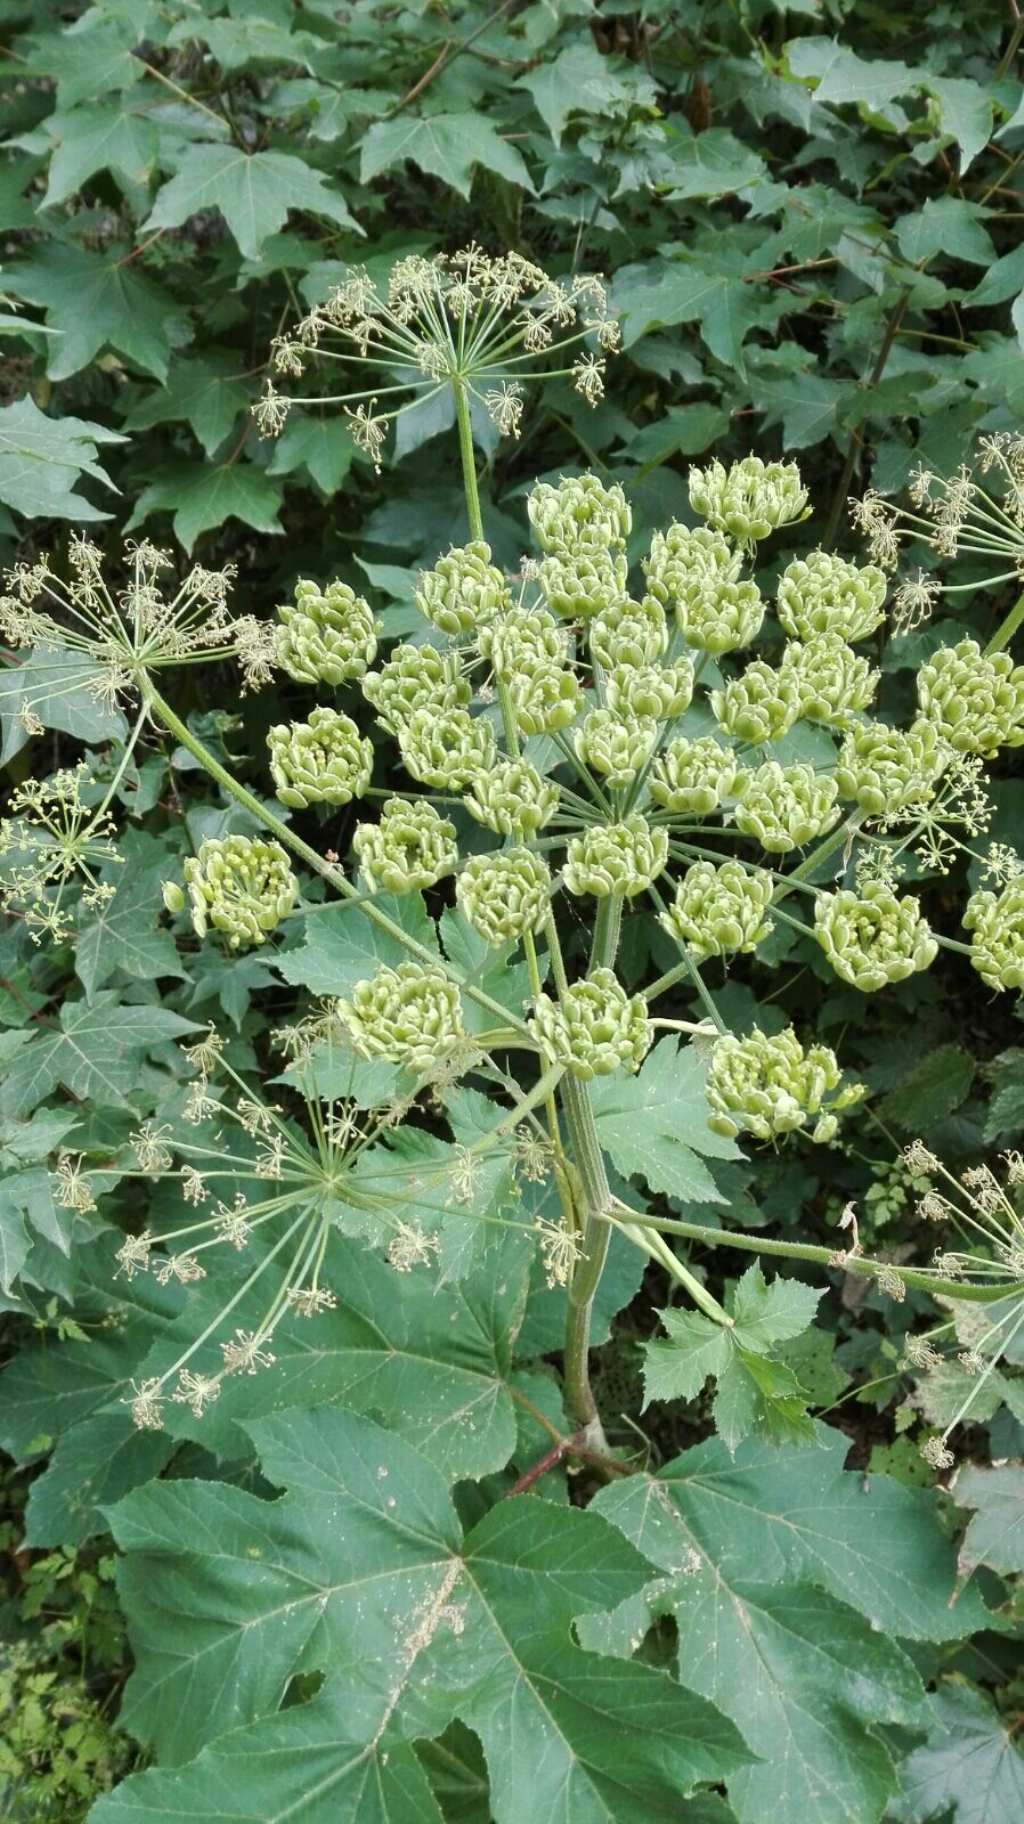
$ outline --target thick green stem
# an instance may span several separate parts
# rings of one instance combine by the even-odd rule
[[[985,655],[989,656],[1005,647],[1024,621],[1024,593],[1022,593],[1012,608],[1003,620],[985,647]]]
[[[360,894],[340,869],[330,863],[236,780],[175,713],[147,678],[142,686],[145,699],[151,713],[202,766],[214,780],[282,843],[303,859],[348,902],[359,902],[360,913],[390,936],[414,958],[432,967],[443,969],[467,996],[498,1017],[503,1026],[513,1025],[518,1032],[531,1036],[527,1025],[502,1004],[465,979],[459,970],[413,938],[396,922]]]
[[[468,397],[464,382],[455,379],[453,386],[465,493],[471,540],[481,542],[484,538],[484,533],[472,435],[472,428]]]

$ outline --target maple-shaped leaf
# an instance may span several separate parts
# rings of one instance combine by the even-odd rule
[[[645,1401],[695,1398],[710,1377],[717,1382],[714,1414],[717,1430],[730,1450],[752,1432],[780,1440],[812,1435],[806,1412],[808,1398],[791,1367],[770,1357],[772,1346],[798,1337],[811,1324],[821,1293],[797,1281],[777,1278],[769,1284],[756,1263],[740,1279],[731,1298],[731,1326],[719,1323],[695,1310],[668,1309],[658,1313],[668,1336],[645,1343]]]
[[[190,553],[201,533],[218,528],[232,517],[262,533],[279,534],[282,530],[277,517],[282,501],[282,487],[252,463],[227,461],[219,466],[204,467],[194,463],[169,464],[159,470],[154,480],[142,490],[126,529],[131,530],[157,512],[170,512],[175,536]]]
[[[147,118],[116,103],[99,102],[94,106],[76,108],[68,113],[51,115],[46,122],[46,132],[57,142],[48,167],[47,187],[42,206],[50,207],[68,200],[98,171],[112,171],[125,185],[138,186],[147,182],[156,159],[159,142],[156,128]]]
[[[67,379],[89,365],[100,351],[110,347],[129,363],[163,381],[172,349],[191,339],[192,329],[187,317],[172,296],[125,259],[128,249],[116,244],[98,252],[66,242],[43,244],[33,256],[5,270],[4,284],[18,296],[44,309],[48,326],[59,332],[48,346],[48,376],[55,380]]]
[[[408,159],[426,174],[438,177],[468,200],[475,166],[479,165],[534,194],[534,185],[520,152],[500,135],[493,123],[479,112],[438,114],[416,119],[405,117],[375,122],[363,136],[360,175],[364,183]]]
[[[698,1154],[722,1160],[741,1157],[736,1146],[710,1130],[705,1085],[706,1069],[693,1046],[682,1046],[674,1035],[662,1039],[650,1052],[637,1076],[620,1073],[595,1081],[590,1094],[600,1141],[623,1176],[643,1176],[651,1189],[694,1202],[725,1202]]]
[[[126,441],[121,434],[77,417],[49,418],[28,396],[0,409],[0,502],[27,517],[54,517],[81,521],[106,519],[111,516],[77,492],[76,485],[84,474],[109,489],[114,486],[97,460],[99,443],[114,444]]]
[[[128,431],[144,430],[166,422],[184,421],[189,424],[207,456],[212,456],[232,430],[240,412],[247,410],[252,396],[238,375],[239,363],[236,357],[208,350],[202,357],[173,359],[165,384],[142,397],[127,413],[124,422]]]
[[[174,176],[160,189],[144,228],[146,233],[179,226],[197,212],[215,208],[220,212],[244,257],[257,260],[263,241],[283,225],[290,210],[301,210],[333,221],[361,233],[340,195],[330,185],[326,176],[295,155],[271,151],[243,152],[231,144],[201,144],[187,149]]]
[[[164,1482],[135,1491],[110,1512],[121,1554],[120,1587],[130,1621],[137,1666],[126,1693],[122,1720],[166,1761],[177,1762],[246,1720],[268,1719],[251,1738],[303,1743],[303,1706],[270,1723],[295,1675],[319,1670],[343,1707],[347,1745],[320,1762],[321,1779],[341,1778],[359,1747],[375,1779],[395,1743],[440,1734],[456,1716],[479,1736],[486,1756],[495,1824],[641,1824],[678,1818],[680,1796],[697,1782],[722,1780],[747,1760],[735,1728],[710,1704],[649,1666],[583,1651],[572,1638],[576,1617],[609,1609],[641,1589],[652,1568],[611,1524],[594,1514],[542,1500],[501,1500],[464,1534],[444,1480],[424,1457],[376,1424],[336,1408],[320,1408],[250,1425],[265,1475],[287,1493],[269,1502],[227,1483]],[[257,1779],[258,1757],[252,1768],[237,1766],[254,1816],[268,1815]],[[151,1775],[144,1791],[159,1816],[160,1785]]]

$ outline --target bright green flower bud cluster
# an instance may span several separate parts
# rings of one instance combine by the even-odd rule
[[[838,820],[837,787],[833,778],[817,775],[810,763],[800,762],[785,767],[771,760],[751,771],[738,773],[734,790],[740,796],[734,812],[736,826],[742,833],[755,837],[767,853],[784,854],[823,835]]]
[[[543,1051],[552,1062],[565,1065],[571,1074],[585,1081],[623,1069],[636,1073],[654,1037],[642,995],[629,997],[610,968],[596,968],[588,978],[572,984],[558,1002],[543,994],[538,998],[532,1022]]]
[[[379,822],[358,824],[351,842],[369,889],[397,894],[430,888],[456,868],[458,857],[455,826],[425,800],[409,801],[394,796],[385,802]]]
[[[459,989],[440,969],[405,961],[395,969],[382,964],[372,977],[355,983],[350,998],[338,1000],[338,1009],[358,1050],[366,1057],[377,1057],[403,1065],[420,1075],[438,1067],[465,1038]]]
[[[668,833],[662,828],[650,825],[642,815],[636,812],[620,822],[592,826],[570,841],[564,873],[565,884],[573,895],[604,897],[614,893],[629,898],[645,890],[665,867],[668,857]]]
[[[679,737],[670,742],[654,762],[649,781],[651,797],[662,807],[674,813],[706,816],[715,812],[732,789],[737,770],[734,754],[711,736],[693,738]]]
[[[552,610],[567,619],[588,621],[625,597],[629,565],[623,551],[600,550],[594,554],[567,552],[545,557],[539,567],[538,581],[545,600]]]
[[[439,790],[464,791],[481,772],[493,766],[496,753],[495,735],[491,724],[482,718],[472,718],[465,709],[453,708],[439,714],[429,707],[415,710],[397,736],[404,766],[415,779]]]
[[[721,534],[707,527],[689,528],[675,521],[664,533],[654,532],[649,553],[644,565],[648,599],[659,603],[664,610],[676,613],[705,588],[738,581],[742,566],[742,555]]]
[[[659,918],[667,933],[687,947],[696,962],[712,956],[751,951],[772,931],[772,921],[766,916],[775,887],[771,875],[762,870],[747,868],[737,861],[729,860],[717,866],[706,860],[692,864],[678,885],[672,905]]]
[[[919,719],[906,731],[873,722],[848,731],[838,757],[835,777],[840,794],[874,817],[932,798],[935,784],[948,756],[934,723]]]
[[[764,618],[765,606],[756,584],[751,581],[733,581],[710,577],[677,601],[676,610],[677,623],[687,645],[717,657],[747,644],[757,636]]]
[[[595,475],[563,479],[556,487],[546,483],[537,483],[527,500],[528,514],[541,549],[548,555],[560,555],[566,552],[589,555],[624,547],[632,522],[631,510],[621,487],[615,484],[607,488]]]
[[[658,720],[670,720],[683,713],[691,701],[694,683],[694,669],[691,661],[684,658],[662,667],[620,665],[609,673],[606,682],[607,703],[612,711],[626,720],[642,717]]]
[[[806,643],[795,642],[788,645],[784,654],[782,670],[793,674],[797,684],[800,716],[840,728],[849,725],[856,713],[865,709],[873,701],[880,674],[837,633],[826,633],[811,637]]]
[[[974,639],[964,639],[952,647],[940,648],[921,668],[916,679],[922,714],[935,724],[943,739],[959,752],[992,755],[1001,747],[1024,745],[1024,666],[1015,667],[1011,657],[1003,650],[987,656]]]
[[[691,505],[711,526],[748,547],[780,528],[806,517],[808,494],[795,463],[764,462],[754,455],[734,463],[728,470],[716,459],[705,469],[694,467],[689,471],[689,496]]]
[[[471,926],[490,945],[497,948],[538,930],[547,915],[552,889],[550,872],[543,858],[533,850],[517,847],[471,857],[458,878],[456,892],[458,903]]]
[[[508,605],[508,592],[501,572],[492,564],[490,547],[484,541],[477,541],[460,548],[452,548],[432,569],[421,576],[415,597],[417,606],[431,623],[453,638],[471,635],[496,618]]]
[[[273,726],[268,735],[271,773],[275,783],[277,797],[290,808],[302,809],[315,802],[343,805],[364,794],[370,779],[374,755],[369,738],[361,737],[357,726],[350,718],[325,706],[312,709],[308,722]]]
[[[479,642],[480,652],[490,661],[496,676],[506,683],[520,733],[527,736],[555,732],[576,720],[582,695],[575,673],[566,666],[567,642],[565,630],[544,610],[529,612],[519,609],[483,633]]]
[[[403,643],[395,647],[389,660],[377,671],[368,672],[362,682],[363,692],[376,711],[380,721],[396,737],[418,709],[428,709],[440,713],[467,706],[471,696],[470,686],[462,676],[458,656],[453,652],[442,653],[432,646]]]
[[[652,717],[622,719],[607,708],[597,708],[589,712],[575,735],[575,744],[578,757],[594,771],[604,776],[610,786],[616,788],[630,785],[654,752],[658,738],[658,726]]]
[[[963,923],[972,934],[971,945],[972,963],[988,987],[995,990],[1006,989],[1024,990],[1024,876],[1010,880],[998,894],[990,891],[976,891],[969,899]]]
[[[753,660],[741,675],[709,694],[712,711],[724,732],[742,741],[757,745],[779,739],[792,727],[800,713],[799,683],[793,671],[784,667],[777,670],[762,660]]]
[[[874,992],[929,966],[938,950],[915,896],[899,896],[879,881],[869,883],[858,893],[848,889],[817,897],[815,912],[815,934],[832,967],[842,979],[864,992]]]
[[[831,633],[852,644],[871,635],[884,618],[884,605],[887,589],[885,573],[875,565],[861,566],[819,549],[802,559],[793,560],[782,573],[777,590],[777,613],[783,629],[792,638],[808,641],[820,634]]]
[[[193,926],[201,939],[210,927],[225,936],[233,950],[259,946],[294,907],[297,896],[297,884],[284,849],[277,842],[251,839],[239,834],[202,842],[197,856],[185,859],[184,874],[189,893]]]
[[[622,596],[598,613],[589,623],[587,631],[591,655],[595,663],[610,671],[621,666],[641,667],[654,664],[667,650],[669,635],[664,611],[658,602],[649,596],[641,603]]]
[[[297,681],[313,684],[323,683],[335,686],[362,676],[376,655],[376,621],[367,603],[346,584],[335,580],[322,591],[313,581],[301,580],[295,586],[293,604],[282,604],[277,610],[280,624],[276,636],[276,661]]]
[[[728,1034],[715,1043],[707,1080],[707,1094],[712,1113],[708,1123],[713,1130],[732,1139],[743,1130],[764,1141],[811,1126],[811,1139],[822,1144],[831,1140],[838,1129],[837,1112],[863,1097],[863,1086],[852,1086],[837,1092],[841,1074],[834,1053],[825,1046],[814,1046],[806,1051],[791,1028],[773,1037],[757,1029],[742,1039]]]
[[[558,787],[541,776],[531,764],[521,759],[497,761],[489,771],[479,774],[473,781],[470,794],[464,799],[465,805],[476,820],[497,834],[522,839],[534,836],[550,819],[559,803]]]

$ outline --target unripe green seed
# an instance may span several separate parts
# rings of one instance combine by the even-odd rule
[[[851,725],[857,714],[873,701],[880,674],[836,633],[824,633],[813,637],[805,643],[793,642],[785,648],[782,670],[792,674],[797,684],[800,716],[840,728]]]
[[[597,708],[590,711],[575,735],[576,752],[583,763],[604,777],[612,788],[629,786],[655,750],[658,738],[658,726],[653,718],[635,717],[624,720],[608,709]]]
[[[704,817],[713,813],[731,792],[737,769],[736,757],[711,736],[694,738],[678,737],[668,744],[652,765],[649,783],[651,797],[664,808],[676,814],[689,813]]]
[[[417,709],[429,709],[439,713],[467,706],[471,698],[470,685],[462,675],[458,656],[453,650],[443,654],[432,646],[403,643],[395,647],[389,660],[377,671],[368,672],[362,682],[363,692],[375,709],[381,722],[394,735],[398,735]]]
[[[805,558],[792,560],[781,575],[777,593],[778,618],[787,635],[805,642],[827,632],[853,643],[868,637],[882,623],[888,582],[883,571],[875,565],[861,566],[819,549]]]
[[[641,604],[622,595],[599,612],[588,623],[587,634],[592,660],[609,672],[622,664],[637,667],[655,664],[667,651],[669,636],[664,610],[653,597],[647,597]]]
[[[729,681],[723,688],[709,693],[712,711],[724,732],[739,740],[756,745],[779,739],[788,732],[800,714],[800,694],[798,680],[794,673],[785,669],[776,670],[762,660],[753,660],[739,677]]]
[[[511,760],[497,760],[489,772],[480,774],[473,782],[472,789],[463,802],[475,819],[497,834],[521,840],[536,835],[550,819],[559,803],[558,787],[543,778],[531,764],[521,759]]]
[[[609,673],[606,682],[607,703],[610,709],[625,720],[651,716],[658,721],[674,719],[686,710],[692,698],[694,683],[694,669],[691,661],[684,658],[665,666],[632,667],[624,665],[617,667]]]
[[[972,963],[988,987],[997,990],[1024,990],[1024,877],[1016,877],[1007,882],[998,893],[978,890],[969,898],[963,924],[972,934],[971,945]]]
[[[628,565],[625,553],[605,549],[593,555],[566,553],[545,557],[539,567],[538,580],[545,601],[554,612],[570,620],[588,620],[626,597]]]
[[[631,510],[621,487],[616,484],[607,487],[593,474],[561,480],[557,487],[542,482],[536,485],[527,500],[528,514],[540,547],[547,554],[560,555],[564,553],[592,556],[615,547],[621,549],[629,535],[632,521]]]
[[[480,773],[487,771],[494,763],[496,748],[494,731],[490,723],[481,717],[473,718],[464,709],[450,709],[439,714],[430,709],[416,709],[399,733],[398,739],[403,762],[410,774],[419,781],[440,790],[464,791]]]
[[[710,576],[706,581],[698,583],[676,602],[676,622],[687,645],[717,657],[748,644],[757,636],[764,618],[765,605],[756,584],[751,581],[734,581]]]
[[[935,784],[949,757],[934,723],[919,718],[907,731],[871,722],[848,731],[839,753],[835,778],[842,798],[855,801],[862,810],[875,817],[905,809],[910,805],[929,801],[934,795]]]
[[[712,1112],[708,1126],[731,1139],[744,1130],[761,1140],[770,1140],[814,1123],[810,1137],[818,1143],[830,1142],[838,1129],[837,1112],[862,1098],[863,1086],[852,1086],[839,1090],[840,1070],[833,1052],[825,1046],[814,1046],[805,1051],[792,1028],[771,1037],[758,1029],[741,1039],[729,1033],[715,1043],[707,1080],[707,1093]]]
[[[942,648],[923,664],[916,679],[922,715],[934,724],[941,738],[959,752],[992,755],[1001,747],[1024,745],[1024,666],[1014,667],[1012,657],[1002,650],[986,656],[974,639],[964,639],[953,647]]]
[[[689,494],[691,506],[707,520],[709,525],[749,548],[781,527],[804,518],[810,510],[807,505],[808,494],[795,463],[765,462],[754,456],[748,456],[726,468],[716,459],[705,469],[692,467],[689,474]]]
[[[755,769],[738,772],[733,788],[738,797],[734,815],[736,826],[742,833],[755,837],[767,853],[784,854],[821,836],[836,823],[840,814],[836,803],[838,789],[834,778],[816,775],[810,763],[802,762],[783,767],[778,762],[770,761]]]

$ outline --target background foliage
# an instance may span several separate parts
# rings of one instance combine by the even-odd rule
[[[172,1435],[135,1434],[120,1402],[127,1384],[173,1348],[181,1291],[112,1279],[116,1229],[55,1204],[44,1161],[60,1143],[118,1145],[140,1120],[181,1109],[179,1038],[213,1017],[230,1031],[236,1068],[265,1062],[267,1030],[291,1016],[295,985],[337,992],[343,956],[326,923],[280,965],[175,942],[160,918],[159,881],[206,836],[247,827],[170,744],[150,743],[119,794],[130,824],[115,896],[70,945],[40,950],[12,920],[0,934],[0,1291],[12,1356],[0,1387],[0,1442],[21,1468],[8,1476],[0,1715],[20,1718],[0,1779],[15,1816],[75,1819],[132,1764],[160,1763],[94,1806],[95,1819],[273,1814],[391,1821],[681,1818],[688,1824],[1011,1822],[1024,1799],[1011,1575],[1022,1568],[1024,1397],[1010,1366],[959,1441],[972,1466],[938,1494],[913,1442],[958,1408],[963,1378],[917,1384],[901,1367],[901,1341],[926,1301],[895,1304],[850,1278],[785,1349],[820,1414],[816,1448],[726,1445],[712,1435],[711,1388],[652,1405],[650,1472],[592,1491],[556,1472],[531,1500],[499,1501],[559,1425],[556,1303],[516,1237],[487,1253],[453,1286],[401,1282],[348,1242],[345,1303],[316,1333],[280,1338],[281,1379],[239,1382],[202,1428],[176,1409]],[[896,491],[917,459],[950,473],[978,431],[1023,428],[1023,97],[1016,7],[755,0],[534,0],[483,5],[108,0],[92,7],[4,4],[0,533],[29,557],[84,522],[101,542],[135,529],[237,569],[244,605],[265,616],[301,573],[370,590],[391,636],[408,630],[412,577],[466,528],[450,422],[436,405],[406,417],[384,478],[375,477],[336,412],[296,414],[276,443],[261,440],[251,417],[271,338],[359,260],[382,272],[398,254],[480,242],[607,273],[625,336],[607,398],[591,413],[563,381],[531,394],[521,440],[488,451],[488,528],[498,561],[514,564],[525,543],[522,494],[536,476],[590,467],[627,487],[639,538],[686,511],[686,465],[703,454],[794,453],[806,469],[827,538],[846,544],[845,498],[868,482]],[[686,1219],[832,1242],[842,1205],[855,1198],[866,1238],[901,1261],[931,1253],[898,1146],[919,1133],[956,1168],[1014,1144],[1024,1122],[1024,1047],[1008,997],[991,1006],[957,957],[876,1002],[836,983],[813,947],[787,930],[722,981],[720,1003],[737,1029],[798,1021],[837,1043],[875,1093],[843,1148],[721,1158],[703,1133],[701,1090],[660,1051],[600,1112],[604,1141],[635,1202],[648,1193]],[[667,1291],[623,1252],[606,1278],[598,1386],[618,1444],[636,1440],[643,1346]],[[87,751],[100,781],[124,723],[56,678],[35,746],[10,713],[1,754],[11,783]],[[194,729],[245,769],[284,708],[272,690],[239,706],[226,681],[190,674],[178,700]],[[882,652],[892,702],[909,694],[910,668],[951,633],[948,620]],[[997,767],[995,838],[1011,841],[1024,801],[1012,758]],[[638,980],[660,940],[641,917],[628,924],[622,968]],[[998,598],[963,595],[954,627],[982,638],[1002,610]],[[737,1257],[693,1249],[689,1262],[717,1286]],[[110,1584],[112,1526],[135,1672]],[[119,1219],[136,1227],[138,1187],[124,1184]],[[387,1593],[367,1610],[361,1583],[372,1571]]]

